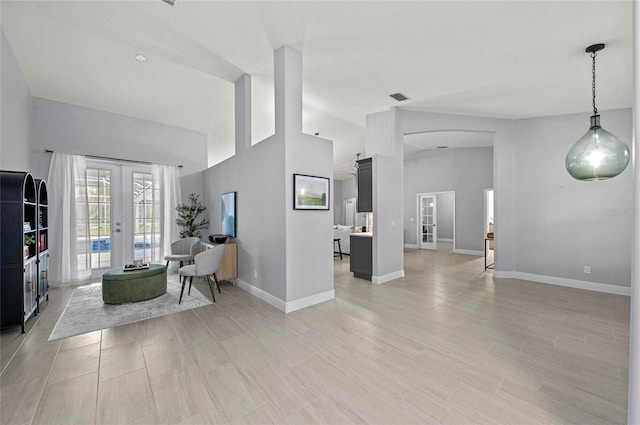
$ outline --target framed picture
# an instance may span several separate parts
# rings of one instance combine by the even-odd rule
[[[329,178],[320,177],[297,174],[294,174],[294,197],[293,201],[294,209],[301,210],[329,210],[330,194]]]
[[[236,192],[229,192],[221,195],[221,234],[231,237],[236,237],[237,233],[237,228],[236,211],[237,205],[236,196]]]

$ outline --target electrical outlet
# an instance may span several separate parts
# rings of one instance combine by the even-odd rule
[[[257,278],[258,274],[257,273],[257,269],[254,269],[254,278]]]
[[[591,272],[591,267],[585,265],[584,268],[584,273],[586,274],[590,274]]]

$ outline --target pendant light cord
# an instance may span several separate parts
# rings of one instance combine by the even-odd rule
[[[592,62],[592,96],[593,116],[598,115],[598,113],[596,105],[596,74],[595,67],[596,59],[595,61],[596,56],[596,52],[592,52],[591,54]]]

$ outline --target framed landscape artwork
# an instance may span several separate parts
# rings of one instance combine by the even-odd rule
[[[301,210],[329,210],[330,193],[329,178],[320,177],[297,174],[294,174],[294,209]]]

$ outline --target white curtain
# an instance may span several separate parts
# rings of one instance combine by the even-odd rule
[[[90,254],[90,248],[88,227],[88,209],[86,189],[86,162],[84,156],[59,153],[53,153],[51,161],[47,183],[49,194],[49,226],[50,280],[54,285],[71,281],[89,278],[91,270],[86,266],[86,256]]]
[[[154,181],[154,187],[159,187],[161,192],[161,201],[160,205],[161,211],[161,246],[160,258],[164,258],[164,256],[171,253],[171,242],[179,239],[179,230],[176,223],[177,213],[175,208],[181,201],[181,187],[178,166],[152,164],[152,173]]]

